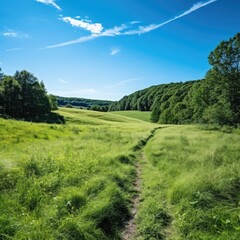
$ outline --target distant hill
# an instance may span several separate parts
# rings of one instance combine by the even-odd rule
[[[189,112],[189,100],[189,95],[192,91],[197,85],[201,84],[202,81],[198,80],[197,81],[193,81],[174,83],[156,85],[133,93],[128,96],[124,96],[121,100],[117,102],[113,102],[109,107],[110,112],[111,111],[136,110],[143,111],[152,111],[151,119],[153,122],[172,123],[182,123],[188,121],[192,117],[192,113]],[[179,110],[183,110],[181,114]],[[188,112],[185,110],[188,109]],[[182,114],[182,116],[179,115]]]
[[[58,106],[62,106],[71,105],[75,107],[79,107],[83,108],[90,109],[98,107],[106,107],[113,103],[112,101],[104,100],[87,99],[83,98],[69,97],[65,97],[57,96],[57,102]]]
[[[238,126],[240,123],[240,66],[239,62],[240,56],[240,33],[238,33],[227,41],[223,41],[209,54],[208,59],[211,68],[206,74],[203,80],[158,85],[134,93],[128,96],[123,97],[120,101],[110,104],[109,111],[128,110],[152,111],[151,118],[153,122],[172,124],[191,123],[205,123]]]

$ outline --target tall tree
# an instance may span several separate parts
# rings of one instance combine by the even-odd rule
[[[210,89],[209,94],[209,106],[205,112],[205,117],[211,119],[211,115],[213,117],[212,122],[216,121],[221,124],[234,124],[240,123],[240,33],[238,33],[232,38],[227,41],[222,41],[210,54],[208,59],[210,64],[212,65],[212,69],[207,73],[206,78],[208,89]]]
[[[17,71],[14,76],[14,77],[20,86],[21,88],[21,98],[22,96],[20,103],[21,113],[22,117],[32,117],[50,112],[51,108],[49,99],[46,91],[43,82],[39,83],[38,79],[32,74],[24,70],[20,72]]]
[[[50,102],[51,110],[57,110],[58,109],[57,104],[57,96],[55,96],[51,94],[48,96]]]
[[[12,77],[10,76],[5,76],[1,81],[0,86],[1,84],[1,90],[2,110],[3,114],[13,117],[19,117],[20,113],[19,105],[21,98],[20,91],[21,93],[21,88],[17,81]]]

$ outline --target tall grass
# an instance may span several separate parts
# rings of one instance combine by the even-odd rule
[[[124,222],[130,215],[131,200],[134,194],[133,185],[135,174],[136,151],[144,147],[145,159],[141,159],[142,177],[142,188],[141,201],[138,217],[138,239],[167,239],[171,240],[200,239],[206,240],[210,239],[231,240],[240,239],[240,205],[240,146],[240,130],[210,128],[206,129],[196,126],[163,126],[152,135],[156,125],[126,117],[113,114],[63,108],[58,112],[66,118],[66,124],[62,125],[33,123],[0,119],[0,239],[60,239],[120,239],[120,232]]]
[[[235,240],[240,238],[240,208],[239,204],[240,200],[240,135],[238,130],[233,131],[231,134],[219,131],[215,131],[205,130],[196,126],[169,126],[158,131],[154,138],[150,140],[145,149],[145,154],[146,158],[143,162],[143,187],[142,202],[139,213],[138,219],[139,239],[190,239],[194,240],[199,239],[219,239],[223,240],[230,239]]]
[[[135,162],[133,148],[142,138],[146,138],[155,126],[119,116],[88,111],[71,109],[61,109],[60,114],[64,115],[67,121],[65,125],[41,124],[0,119],[0,235],[0,239],[120,239],[120,230],[125,219],[129,217],[130,202],[133,194],[133,181],[135,173],[134,162]]]

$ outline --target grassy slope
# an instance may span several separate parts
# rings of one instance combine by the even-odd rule
[[[240,239],[240,161],[240,149],[239,145],[240,139],[240,132],[237,130],[230,134],[217,131],[207,131],[195,126],[170,126],[165,128],[158,130],[156,135],[150,140],[145,149],[145,154],[148,160],[143,161],[143,185],[142,202],[139,213],[138,219],[139,239],[167,239],[182,240],[189,239],[194,240],[203,239],[211,240],[215,239],[224,240],[233,240]]]
[[[142,120],[148,122],[152,122],[150,121],[151,115],[151,111],[138,111],[132,110],[130,111],[120,111],[110,112],[113,114],[124,116],[137,119]]]
[[[39,124],[0,119],[0,239],[118,239],[122,222],[129,214],[130,200],[133,194],[132,189],[132,182],[134,175],[134,158],[132,149],[142,138],[146,138],[156,125],[148,123],[111,113],[104,113],[72,109],[61,109],[60,113],[64,115],[67,120],[66,125]],[[240,222],[239,202],[240,182],[239,150],[240,134],[237,130],[230,134],[217,131],[207,131],[195,126],[166,126],[156,132],[155,136],[150,140],[145,148],[146,159],[142,161],[142,200],[138,216],[139,239],[170,239],[174,240],[197,239],[230,239],[234,240],[240,238],[239,228]]]
[[[67,120],[66,125],[56,125],[38,124],[9,120],[0,119],[0,208],[0,239],[114,239],[119,239],[119,229],[124,219],[128,218],[130,201],[132,194],[132,180],[135,172],[134,163],[133,148],[141,138],[146,138],[154,127],[153,125],[124,117],[111,114],[72,109],[61,109],[59,113],[64,115]]]

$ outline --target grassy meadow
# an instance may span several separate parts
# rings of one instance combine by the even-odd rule
[[[213,240],[240,240],[240,129],[212,129],[201,126],[185,125],[159,125],[146,122],[148,113],[129,111],[121,116],[121,112],[105,113],[74,109],[62,108],[57,112],[65,117],[67,124],[42,124],[0,119],[0,239],[38,240],[97,239],[120,239],[124,221],[130,217],[132,199],[135,194],[133,185],[136,171],[135,166],[136,161],[140,161],[141,181],[140,204],[137,215],[137,236],[133,239],[144,240],[162,239],[171,240]]]
[[[110,113],[114,114],[124,116],[137,119],[148,122],[151,122],[150,117],[151,119],[151,111],[142,111],[131,110],[127,111],[115,111]]]
[[[166,126],[156,132],[155,136],[150,140],[144,150],[146,158],[142,160],[142,188],[141,203],[138,215],[138,239],[201,240],[235,240],[240,239],[240,130],[233,130],[231,134],[229,129],[222,131],[207,130],[203,127],[193,126]]]
[[[132,184],[135,174],[135,154],[133,150],[141,139],[148,137],[155,126],[132,119],[111,114],[72,109],[62,109],[58,112],[65,117],[66,121],[65,125],[42,124],[0,119],[0,154],[1,158],[0,165],[0,239],[105,239],[120,239],[120,230],[124,220],[129,217],[131,198],[134,193]]]

